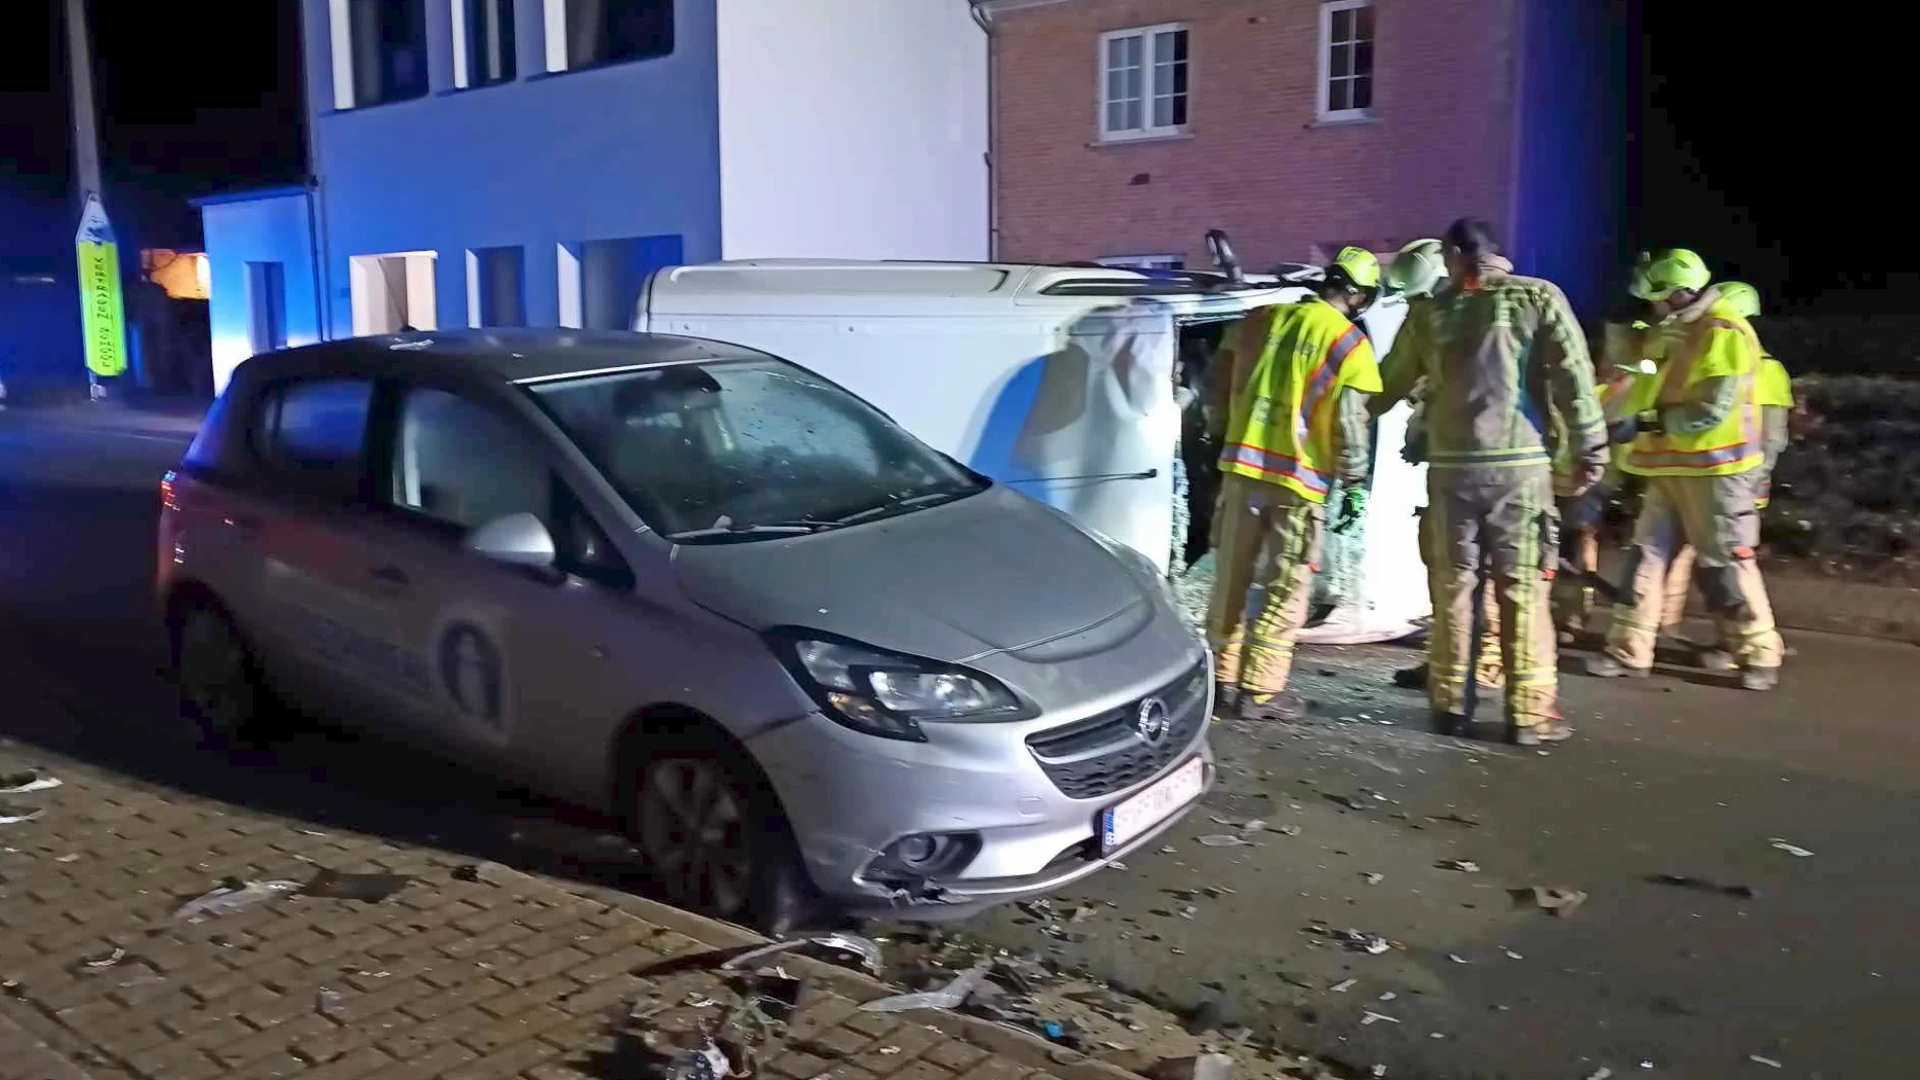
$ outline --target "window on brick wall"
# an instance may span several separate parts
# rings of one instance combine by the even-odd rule
[[[1332,0],[1321,5],[1320,34],[1320,74],[1317,111],[1320,120],[1362,119],[1371,115],[1374,95],[1375,15],[1373,0]]]
[[[1118,140],[1180,134],[1186,130],[1188,107],[1188,29],[1171,24],[1106,33],[1100,39],[1099,133],[1103,140]]]

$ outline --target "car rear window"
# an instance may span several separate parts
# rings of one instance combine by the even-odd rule
[[[281,383],[264,393],[254,429],[253,443],[263,466],[301,487],[348,494],[357,491],[364,464],[367,427],[373,393],[371,381],[355,379],[316,379]]]

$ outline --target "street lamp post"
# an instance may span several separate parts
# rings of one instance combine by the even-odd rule
[[[104,203],[90,52],[84,0],[65,0],[76,178],[80,196],[79,225],[75,238],[85,355],[90,399],[98,400],[104,395],[99,379],[123,374],[127,365],[123,307],[117,245]]]

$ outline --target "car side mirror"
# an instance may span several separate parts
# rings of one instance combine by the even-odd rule
[[[464,548],[500,563],[533,569],[546,570],[554,567],[556,560],[556,547],[553,537],[543,522],[533,513],[519,512],[494,519],[472,530],[465,539]]]

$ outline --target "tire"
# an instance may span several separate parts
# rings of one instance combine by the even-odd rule
[[[173,668],[184,714],[198,724],[204,741],[221,745],[237,742],[256,732],[270,705],[259,675],[258,661],[226,613],[213,601],[195,598],[184,603],[172,618]]]
[[[767,780],[743,749],[710,728],[697,726],[677,731],[650,730],[636,733],[627,762],[632,781],[628,828],[656,885],[672,904],[777,934],[804,927],[819,909],[819,897],[804,868],[790,826]]]

